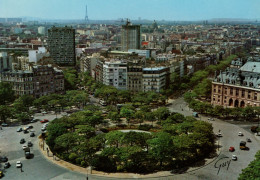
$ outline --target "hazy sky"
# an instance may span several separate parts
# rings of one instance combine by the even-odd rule
[[[85,15],[85,6],[88,5],[88,13],[89,19],[97,20],[104,19],[114,19],[123,18],[138,19],[140,16],[142,19],[171,20],[201,20],[215,18],[235,18],[260,19],[260,0],[0,0],[0,17],[20,17],[24,16],[54,19],[84,19]]]

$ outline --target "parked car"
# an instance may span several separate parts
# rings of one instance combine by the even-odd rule
[[[46,119],[39,121],[42,123],[46,123],[50,121]]]
[[[214,119],[212,118],[208,118],[209,121],[214,121]]]
[[[9,159],[5,156],[1,157],[0,161],[1,159],[1,162],[7,162],[8,160]]]
[[[19,168],[23,167],[22,166],[22,165],[21,161],[17,161],[16,163],[16,167]]]
[[[243,134],[244,133],[240,132],[239,131],[238,136],[243,136]]]
[[[5,169],[10,167],[11,166],[9,162],[6,162],[4,166]]]
[[[42,127],[41,130],[42,131],[46,131],[46,127]]]
[[[3,176],[3,172],[4,171],[0,170],[0,178],[4,177]]]
[[[7,127],[9,125],[5,123],[2,123],[1,126],[3,127]]]
[[[34,127],[31,125],[27,127],[30,129],[32,129]]]
[[[27,148],[27,145],[23,145],[22,148],[23,150]]]
[[[23,131],[25,135],[26,134],[30,132],[26,129]]]
[[[36,134],[32,132],[30,135],[30,137],[34,137],[35,135]]]
[[[20,141],[20,145],[21,144],[25,143],[25,139],[23,137]]]
[[[237,156],[236,155],[232,155],[232,160],[236,161],[237,160]]]
[[[247,138],[246,141],[248,142],[252,142],[250,138]]]
[[[229,149],[230,152],[234,152],[235,150],[235,148],[231,146]]]
[[[28,141],[27,145],[29,146],[27,147],[32,147],[33,145],[31,141]]]
[[[17,132],[21,132],[23,129],[21,127],[17,129]]]

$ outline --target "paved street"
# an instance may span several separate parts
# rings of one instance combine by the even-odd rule
[[[208,121],[205,116],[197,119],[200,120],[207,121],[213,124],[215,134],[220,129],[223,136],[220,140],[221,150],[219,157],[217,158],[209,164],[201,167],[199,166],[190,168],[188,172],[184,174],[175,175],[171,175],[170,172],[159,173],[163,177],[152,178],[151,176],[146,179],[156,179],[160,180],[173,179],[206,179],[210,180],[215,179],[227,179],[236,180],[242,169],[246,167],[254,158],[255,153],[260,149],[260,138],[255,136],[249,131],[247,131],[236,125],[227,123],[219,120],[211,121]],[[86,179],[86,174],[83,174],[66,169],[55,164],[45,158],[39,150],[37,137],[31,138],[29,134],[25,134],[16,132],[17,127],[5,127],[0,132],[0,147],[1,155],[7,156],[11,164],[10,168],[6,170],[4,179],[35,180],[33,179],[41,180],[54,179],[52,180],[73,179]],[[192,115],[192,111],[187,107],[183,99],[178,99],[171,102],[172,104],[167,107],[173,112],[178,112],[187,115]],[[34,159],[25,159],[21,144],[19,142],[21,138],[25,138],[26,141],[31,140],[34,144],[32,151],[34,155]],[[247,143],[247,144],[251,151],[243,151],[239,149],[239,144],[240,140],[244,140],[250,136],[252,143]],[[42,125],[39,121],[36,123],[32,123],[37,136],[40,134]],[[39,114],[34,118],[53,120],[57,115],[44,115]],[[89,180],[116,179],[112,177],[101,177],[93,175],[89,175]],[[23,164],[23,172],[14,166],[17,160],[21,160]],[[228,152],[229,146],[234,146],[236,150],[234,153]],[[236,154],[238,157],[238,161],[232,161],[231,158],[232,154]],[[237,136],[239,131],[243,132],[245,136],[241,137]],[[95,98],[91,98],[92,102],[96,101]]]

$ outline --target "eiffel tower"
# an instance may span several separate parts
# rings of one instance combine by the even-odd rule
[[[88,15],[87,10],[87,5],[86,5],[85,18],[85,22],[88,23],[89,23]]]

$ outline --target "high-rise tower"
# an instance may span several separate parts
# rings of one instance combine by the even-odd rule
[[[52,28],[48,30],[48,45],[50,54],[53,59],[54,63],[55,63],[61,66],[71,66],[75,65],[75,29],[68,27],[64,26],[66,27],[52,27]]]
[[[128,51],[130,49],[140,49],[141,45],[141,38],[140,25],[131,25],[131,24],[127,19],[126,25],[122,25],[121,38],[121,43],[122,51]]]

